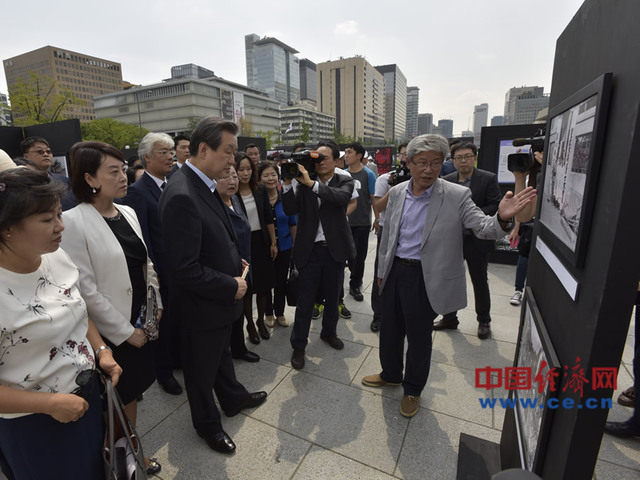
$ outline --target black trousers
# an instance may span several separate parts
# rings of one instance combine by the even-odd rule
[[[289,250],[279,251],[274,263],[275,277],[275,286],[273,290],[273,296],[270,291],[267,300],[265,315],[283,316],[286,303],[286,291],[288,274],[292,250],[290,248]]]
[[[402,382],[405,395],[419,396],[426,385],[430,369],[432,342],[433,322],[437,315],[430,305],[420,265],[407,265],[395,259],[382,293],[384,320],[381,324],[380,337],[380,360],[382,368],[381,377],[388,382]],[[408,344],[406,359],[406,365],[403,372],[404,341],[406,336]]]
[[[154,361],[157,380],[163,382],[173,377],[173,369],[180,366],[180,353],[179,342],[180,330],[176,322],[171,316],[169,296],[169,289],[165,286],[160,286],[160,292],[163,304],[163,314],[159,326],[159,336],[157,340],[153,342]]]
[[[480,251],[471,235],[465,235],[463,238],[463,254],[468,267],[474,293],[475,309],[478,322],[487,323],[491,322],[490,310],[491,308],[491,301],[488,280],[488,252]],[[443,315],[443,320],[448,323],[458,324],[457,312],[451,312]]]
[[[299,275],[299,291],[294,324],[292,329],[290,341],[293,348],[305,350],[307,344],[313,306],[318,286],[322,285],[322,295],[325,305],[322,321],[321,336],[326,337],[335,336],[338,318],[338,305],[340,288],[344,277],[344,262],[338,262],[333,259],[327,246],[320,243],[316,243],[306,264],[298,267]]]
[[[376,256],[374,264],[374,270],[372,290],[371,297],[371,307],[373,311],[373,320],[382,320],[382,299],[380,295],[377,280],[378,262],[380,243],[382,235],[382,231],[383,227],[381,225],[378,230],[377,237]]]
[[[351,273],[349,284],[350,288],[357,288],[362,287],[365,264],[368,248],[369,233],[371,229],[370,225],[366,226],[354,226],[350,227],[354,241],[356,250],[356,256],[354,260],[347,262]]]
[[[220,406],[223,410],[228,410],[249,399],[249,393],[246,389],[236,378],[229,346],[232,325],[222,328],[210,330],[195,330],[183,328],[181,332],[181,344],[182,358],[185,386],[191,412],[192,424],[200,436],[204,438],[213,436],[222,431],[221,417],[213,396],[214,390]]]

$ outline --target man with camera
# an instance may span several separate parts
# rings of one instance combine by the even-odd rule
[[[475,168],[474,164],[477,157],[477,148],[474,144],[465,142],[454,145],[451,150],[451,156],[455,167],[457,171],[443,177],[443,179],[466,187],[471,190],[471,200],[487,215],[494,215],[497,211],[502,196],[495,173]],[[479,239],[469,228],[463,230],[463,255],[468,267],[474,291],[475,308],[478,322],[478,330],[477,334],[480,339],[487,339],[490,335],[490,324],[491,320],[490,311],[491,303],[488,279],[488,255],[495,247],[495,241]],[[458,322],[457,310],[444,315],[442,320],[434,324],[434,330],[457,329]]]
[[[282,200],[286,215],[298,214],[298,225],[293,252],[293,260],[299,271],[299,295],[291,337],[293,352],[291,364],[294,369],[302,369],[305,363],[304,354],[308,339],[312,312],[317,287],[321,285],[325,305],[320,338],[335,349],[342,349],[345,344],[337,337],[338,305],[340,289],[343,283],[345,261],[355,258],[355,247],[346,216],[346,212],[354,187],[354,180],[350,177],[335,174],[336,161],[340,154],[338,146],[330,141],[319,143],[317,150],[319,154],[312,165],[315,170],[314,180],[307,168],[298,163],[298,175],[294,185],[291,178],[285,175]]]

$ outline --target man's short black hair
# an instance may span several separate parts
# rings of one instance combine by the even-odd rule
[[[258,145],[251,143],[244,147],[244,152],[245,152],[250,148],[257,148],[260,153],[260,147]]]
[[[354,142],[349,144],[344,149],[349,148],[353,150],[358,154],[360,154],[363,159],[366,155],[366,151],[362,144],[358,142]]]
[[[235,136],[238,132],[238,128],[237,124],[230,122],[218,117],[211,116],[201,120],[192,132],[189,151],[191,157],[197,157],[200,144],[205,143],[214,150],[218,149],[222,141],[222,135],[225,130]]]
[[[398,145],[397,151],[400,152],[400,150],[404,147],[406,149],[410,141],[411,140],[407,140],[409,139],[405,140]]]
[[[460,142],[456,144],[451,148],[451,157],[453,158],[458,150],[466,149],[470,149],[472,150],[474,155],[478,155],[477,154],[478,151],[477,146],[470,142]]]
[[[185,140],[190,142],[190,137],[184,134],[177,134],[173,139],[175,147],[179,143],[177,142]]]
[[[336,160],[340,158],[340,150],[337,144],[332,140],[325,140],[318,143],[316,148],[322,147],[322,146],[330,148],[332,152],[333,156],[333,160]]]
[[[43,143],[50,148],[48,141],[42,137],[36,136],[32,136],[24,139],[20,144],[21,152],[23,156],[35,143]]]

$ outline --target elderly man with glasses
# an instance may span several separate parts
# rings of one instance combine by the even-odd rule
[[[477,156],[477,147],[471,143],[457,143],[451,150],[452,159],[457,171],[443,177],[443,179],[461,185],[470,189],[473,202],[487,215],[494,215],[497,211],[502,196],[496,174],[476,168],[475,163]],[[488,255],[495,247],[495,241],[479,239],[470,229],[463,229],[463,255],[467,264],[473,287],[478,329],[477,334],[480,339],[487,339],[490,335],[490,324],[491,320],[490,311],[491,303],[488,279]],[[457,329],[458,324],[457,311],[446,313],[440,321],[434,324],[434,330]]]
[[[397,185],[390,190],[384,229],[380,246],[377,279],[382,296],[383,316],[380,333],[380,361],[382,369],[380,373],[363,377],[362,384],[372,387],[403,385],[404,394],[400,410],[402,416],[411,417],[418,412],[421,393],[426,384],[430,368],[433,322],[438,315],[464,308],[467,300],[463,248],[463,229],[471,229],[479,238],[496,239],[508,233],[512,217],[537,197],[534,189],[528,188],[516,195],[508,192],[502,200],[495,215],[487,215],[472,201],[470,189],[438,178],[441,166],[448,152],[448,143],[443,136],[427,134],[416,137],[408,144],[407,152],[412,180]],[[403,361],[405,336],[408,343],[405,366]]]

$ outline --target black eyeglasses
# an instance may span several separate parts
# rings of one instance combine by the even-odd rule
[[[94,377],[96,377],[98,373],[96,369],[88,369],[84,370],[76,376],[75,383],[79,386],[70,393],[81,397],[87,399],[93,391],[93,385],[95,384],[93,381]]]

